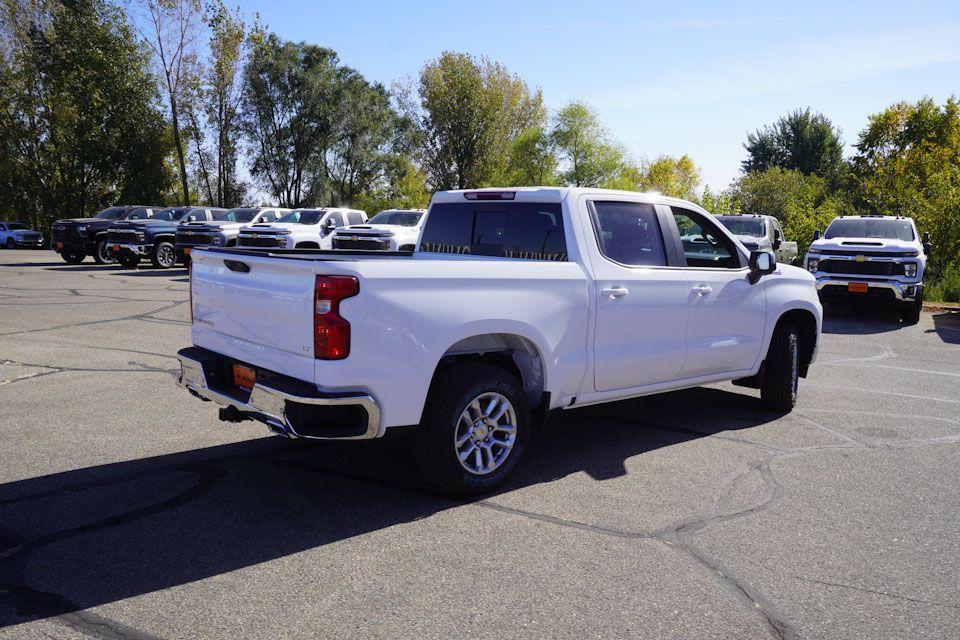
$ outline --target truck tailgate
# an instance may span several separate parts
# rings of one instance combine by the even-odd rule
[[[234,255],[227,253],[195,251],[192,261],[193,340],[197,345],[301,379],[313,381],[313,311],[315,278],[313,262],[308,260],[286,259],[248,254]]]

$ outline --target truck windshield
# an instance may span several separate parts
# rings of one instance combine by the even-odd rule
[[[717,220],[730,231],[734,235],[761,237],[765,235],[764,224],[762,220],[754,218],[744,218],[738,217],[718,216]]]
[[[179,220],[187,213],[188,209],[184,208],[171,208],[169,209],[165,209],[158,212],[154,215],[154,220],[167,221],[172,221]]]
[[[462,203],[441,203],[433,206],[426,221],[420,250],[426,252],[478,255],[520,259],[567,261],[567,251],[560,203],[502,203],[466,202]]]
[[[239,208],[223,211],[213,212],[213,220],[224,221],[243,222],[241,223],[251,222],[256,216],[259,210],[255,208]]]
[[[909,221],[905,220],[875,219],[859,218],[835,219],[827,229],[825,235],[826,239],[849,237],[850,238],[873,238],[910,241],[914,239],[913,229]]]
[[[310,225],[318,223],[325,213],[325,210],[313,210],[305,209],[303,210],[295,210],[279,218],[276,222],[287,223],[297,223]]]
[[[382,211],[369,220],[366,224],[373,224],[394,225],[410,227],[416,226],[424,213],[421,212]]]
[[[8,223],[7,226],[8,230],[26,230],[27,226],[23,224],[17,223]]]
[[[112,207],[107,209],[106,209],[99,212],[93,216],[94,218],[105,219],[109,219],[113,220],[122,218],[127,210],[127,207]]]

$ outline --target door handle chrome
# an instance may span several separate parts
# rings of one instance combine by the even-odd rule
[[[712,293],[712,288],[708,286],[696,286],[691,291],[699,296],[705,296]]]
[[[601,289],[601,294],[609,297],[613,299],[624,297],[628,294],[628,289],[621,287],[612,287],[608,288]]]

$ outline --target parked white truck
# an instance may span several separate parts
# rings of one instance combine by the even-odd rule
[[[199,246],[235,246],[241,228],[251,224],[268,224],[287,214],[290,210],[276,207],[241,207],[215,213],[212,220],[204,222],[188,222],[180,225],[177,229],[175,244],[177,260],[184,263],[188,261],[190,251]]]
[[[490,490],[504,481],[520,459],[531,431],[552,410],[567,409],[728,380],[760,388],[763,407],[787,413],[796,403],[799,377],[804,377],[817,352],[822,314],[812,276],[801,268],[776,264],[770,251],[747,252],[710,214],[692,203],[651,194],[581,188],[510,188],[435,193],[416,253],[281,250],[199,249],[193,253],[191,285],[192,347],[180,351],[180,383],[195,396],[218,403],[222,420],[257,419],[284,436],[331,439],[377,438],[393,427],[418,424],[417,456],[424,475],[443,492],[466,496]]]
[[[297,209],[290,211],[272,223],[258,223],[243,227],[239,233],[237,246],[249,248],[278,248],[331,249],[333,232],[338,228],[354,224],[361,224],[367,220],[366,212],[360,210],[341,208],[321,208],[319,209]]]
[[[349,249],[395,251],[411,251],[415,250],[423,224],[426,219],[426,209],[390,209],[378,213],[364,224],[351,226],[336,230],[332,239],[332,248],[337,249]]]
[[[927,255],[930,250],[929,234],[925,234],[922,240],[912,219],[905,217],[871,216],[842,216],[834,219],[821,238],[818,231],[805,257],[806,269],[815,276],[820,299],[826,303],[858,302],[882,305],[896,309],[905,324],[916,324],[919,320],[923,302],[923,280]]]

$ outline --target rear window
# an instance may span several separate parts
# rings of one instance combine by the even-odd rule
[[[825,239],[849,237],[847,238],[872,238],[910,241],[914,239],[912,225],[907,220],[864,219],[838,219],[833,221],[825,232]]]
[[[443,203],[434,205],[425,224],[420,250],[428,252],[478,255],[520,259],[566,261],[568,257],[560,203],[506,203],[466,202],[462,203]]]

